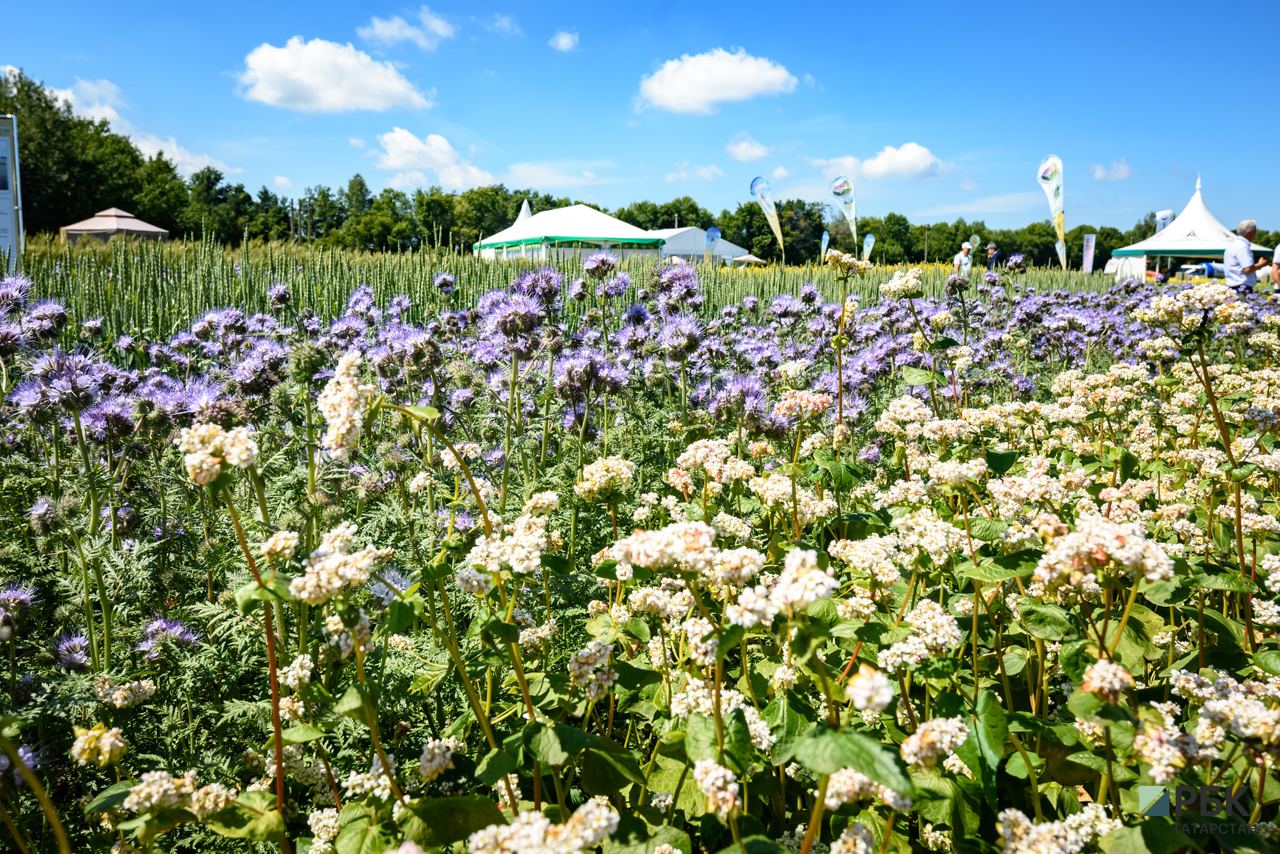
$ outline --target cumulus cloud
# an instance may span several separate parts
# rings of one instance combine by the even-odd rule
[[[407,186],[419,186],[425,183],[428,172],[441,187],[447,190],[463,190],[495,183],[495,177],[489,172],[464,159],[443,135],[431,134],[422,139],[402,127],[397,127],[376,137],[381,149],[377,152],[376,166],[399,173],[391,179],[393,186],[404,187],[407,181],[418,181]]]
[[[553,49],[562,52],[571,52],[579,45],[579,33],[560,30],[556,32],[551,38],[548,43]]]
[[[688,162],[683,162],[676,165],[675,170],[665,175],[665,181],[672,182],[694,180],[713,180],[724,176],[724,171],[714,165],[694,165]]]
[[[550,187],[559,188],[578,187],[604,183],[608,180],[600,175],[600,170],[611,166],[608,161],[579,162],[575,161],[530,161],[511,164],[506,173],[506,183],[519,187],[543,188]]]
[[[245,58],[245,69],[238,77],[247,99],[276,107],[305,112],[339,112],[353,110],[384,110],[394,107],[422,108],[432,106],[431,101],[417,90],[391,63],[379,61],[349,43],[341,44],[321,39],[305,41],[299,36],[293,36],[282,47],[264,43],[253,49]]]
[[[77,77],[73,84],[66,88],[52,88],[48,90],[54,97],[67,102],[75,114],[94,120],[105,120],[110,124],[113,131],[128,136],[143,155],[150,158],[161,152],[185,176],[206,167],[214,167],[225,174],[236,173],[240,170],[211,155],[192,151],[178,143],[174,136],[162,137],[136,128],[121,112],[127,105],[122,91],[118,85],[108,79],[86,80]]]
[[[783,166],[779,165],[772,171],[771,175],[773,179],[778,180],[788,178],[790,175],[789,171]]]
[[[761,159],[769,154],[770,149],[747,135],[743,134],[726,144],[726,151],[733,159],[744,162],[749,162]]]
[[[484,24],[485,28],[492,32],[504,35],[513,36],[517,36],[522,34],[522,30],[515,18],[511,15],[494,13]]]
[[[640,98],[642,103],[679,113],[712,114],[717,103],[742,101],[761,95],[790,93],[796,88],[798,81],[784,66],[769,59],[748,55],[742,47],[731,53],[721,47],[701,54],[687,54],[663,63],[653,74],[643,77],[640,84]]]
[[[456,35],[456,28],[447,21],[434,13],[426,6],[422,6],[417,13],[418,24],[411,23],[398,15],[388,19],[373,17],[369,23],[357,29],[358,36],[367,41],[387,46],[392,46],[409,41],[424,50],[434,50],[440,42]]]
[[[1128,179],[1131,175],[1131,169],[1126,159],[1122,158],[1111,162],[1109,166],[1104,166],[1100,164],[1095,164],[1089,167],[1094,181],[1122,181]]]
[[[114,82],[105,79],[91,80],[76,78],[72,86],[67,88],[52,88],[48,90],[53,96],[68,103],[76,114],[95,120],[105,120],[114,124],[121,122],[119,109],[125,106],[122,91]]]
[[[812,165],[820,169],[826,177],[832,178],[842,175],[872,179],[895,177],[930,177],[947,168],[946,164],[926,147],[915,142],[908,142],[896,147],[888,144],[878,153],[870,158],[864,159],[848,155],[826,159],[818,158],[811,160]]]
[[[174,163],[177,170],[182,174],[188,176],[203,168],[212,167],[225,174],[235,174],[242,171],[209,154],[192,151],[178,143],[174,136],[162,137],[154,134],[133,132],[128,134],[141,152],[149,158],[158,153],[163,153],[167,159]]]
[[[352,147],[360,149],[364,148],[366,144],[364,139],[352,136],[348,138],[348,142]]]
[[[278,175],[273,178],[274,185],[279,189],[288,189],[292,188],[293,184],[292,180],[285,176]]]

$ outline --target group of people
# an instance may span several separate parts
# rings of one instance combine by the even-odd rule
[[[1280,246],[1276,247],[1273,255],[1269,258],[1265,255],[1255,260],[1252,242],[1258,232],[1255,220],[1243,220],[1238,226],[1224,253],[1224,275],[1226,284],[1241,292],[1253,290],[1257,285],[1258,272],[1269,266],[1269,277],[1274,284],[1280,287]],[[972,243],[965,241],[953,259],[953,274],[968,280],[972,267]],[[988,243],[986,247],[986,269],[995,270],[1000,261],[1000,254],[995,243]]]
[[[1273,283],[1280,287],[1280,246],[1277,246],[1270,260],[1265,254],[1255,260],[1253,249],[1253,241],[1257,233],[1257,223],[1253,220],[1243,220],[1238,226],[1224,253],[1224,277],[1227,285],[1241,292],[1251,291],[1256,287],[1259,271],[1270,265],[1270,278]]]
[[[953,257],[953,270],[954,274],[967,280],[970,274],[972,266],[972,256],[973,246],[971,242],[966,241],[962,243],[960,252]],[[999,251],[995,243],[988,243],[986,247],[987,258],[986,263],[986,269],[991,271],[996,269],[1001,260]]]

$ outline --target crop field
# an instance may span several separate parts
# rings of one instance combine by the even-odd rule
[[[37,245],[0,290],[0,840],[16,851],[553,852],[1117,852],[1274,849],[1280,788],[1280,309],[1268,294],[1241,295],[1217,282],[1162,286],[1022,268],[1018,259],[967,282],[942,269],[873,268],[835,251],[820,265],[754,271],[627,261],[596,252],[543,269],[462,256],[123,243],[72,251]]]

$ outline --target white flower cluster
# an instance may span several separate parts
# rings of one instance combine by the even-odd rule
[[[675,569],[686,572],[705,573],[712,568],[717,552],[714,546],[715,530],[703,522],[677,522],[655,531],[638,531],[616,542],[609,550],[609,555],[617,562],[620,572],[635,567],[647,569]]]
[[[635,464],[621,457],[611,456],[592,462],[583,468],[579,482],[574,487],[576,494],[584,500],[589,501],[612,498],[624,490],[633,482],[636,471]]]
[[[678,468],[688,471],[702,470],[712,482],[723,484],[751,477],[756,473],[751,463],[733,457],[728,441],[721,439],[703,439],[691,443],[678,457],[676,463]]]
[[[894,693],[890,680],[881,672],[864,663],[860,665],[858,672],[851,677],[845,688],[845,696],[858,711],[877,713],[881,711],[892,701]]]
[[[344,523],[324,534],[320,545],[305,561],[305,574],[290,581],[290,591],[295,597],[311,604],[323,604],[345,588],[355,588],[366,583],[375,566],[389,559],[393,553],[391,549],[379,549],[369,545],[358,551],[349,551],[357,531],[353,523]]]
[[[880,293],[882,297],[889,300],[917,298],[923,296],[923,289],[921,281],[923,270],[919,268],[913,268],[905,272],[900,270],[895,271],[890,280],[880,286]]]
[[[1210,280],[1193,286],[1173,296],[1164,295],[1155,297],[1147,306],[1137,309],[1132,316],[1138,321],[1184,331],[1194,331],[1211,319],[1226,325],[1241,324],[1252,318],[1252,311],[1247,304],[1241,301],[1237,292],[1221,281]]]
[[[965,485],[981,481],[987,472],[987,466],[984,458],[976,458],[966,462],[954,460],[938,461],[929,467],[928,474],[931,482],[936,485],[954,488],[959,488]]]
[[[549,537],[547,529],[550,519],[545,513],[525,513],[517,517],[516,521],[491,535],[480,535],[466,557],[465,568],[492,575],[508,569],[515,575],[528,576],[537,571],[541,565],[542,556],[549,546]],[[544,502],[537,506],[546,506]]]
[[[998,817],[1001,850],[1006,854],[1041,854],[1046,851],[1055,854],[1075,854],[1094,844],[1097,840],[1122,826],[1121,822],[1108,816],[1103,806],[1090,802],[1079,812],[1060,821],[1035,823],[1019,810],[1011,808],[1001,811]]]
[[[357,350],[345,354],[339,359],[332,378],[328,382],[317,398],[317,405],[326,422],[326,430],[321,444],[337,459],[346,459],[357,446],[365,417],[376,391],[375,386],[360,382],[359,368],[363,357]]]
[[[524,810],[507,825],[493,825],[472,834],[467,840],[467,849],[470,854],[531,854],[535,852],[550,854],[578,854],[601,845],[617,828],[620,818],[604,796],[596,796],[582,805],[562,824],[555,825],[541,813]]]
[[[739,805],[740,786],[735,775],[728,769],[713,760],[703,759],[696,762],[693,777],[706,798],[706,808],[723,821],[727,820]]]
[[[150,679],[115,684],[108,676],[98,676],[94,682],[94,692],[98,700],[104,704],[119,709],[128,708],[142,704],[151,698],[156,690],[156,684]]]
[[[872,854],[879,849],[872,831],[861,823],[854,821],[847,825],[839,837],[832,844],[829,850],[829,854]]]
[[[283,530],[274,532],[268,539],[259,545],[259,552],[263,558],[272,558],[280,560],[289,560],[296,550],[299,543],[299,535],[292,531]]]
[[[818,497],[814,492],[799,484],[794,484],[791,478],[779,472],[773,472],[766,475],[752,478],[749,483],[749,488],[768,509],[775,510],[795,511],[802,527],[834,514],[837,509],[836,502],[830,496]]]
[[[182,429],[176,442],[180,450],[184,452],[184,464],[188,477],[193,483],[203,486],[212,483],[220,475],[224,464],[240,468],[247,468],[257,461],[259,450],[251,430],[245,427],[237,427],[225,432],[219,424],[203,423]]]
[[[867,574],[881,587],[891,586],[901,578],[901,568],[905,563],[905,557],[900,540],[896,535],[873,535],[860,540],[836,540],[827,547],[829,555],[855,571]]]
[[[628,604],[636,612],[655,615],[670,623],[680,621],[693,606],[693,597],[689,590],[685,588],[680,579],[664,579],[659,586],[645,587],[634,590],[628,596]]]
[[[732,716],[736,711],[741,711],[753,743],[760,750],[767,753],[774,745],[775,739],[767,723],[762,717],[759,711],[746,696],[735,688],[722,687],[720,691],[720,713],[722,717]],[[696,677],[689,676],[682,689],[673,694],[671,704],[672,715],[677,718],[685,718],[695,714],[714,716],[716,708],[714,692],[710,684]]]
[[[1101,659],[1089,665],[1084,671],[1080,687],[1084,691],[1095,695],[1111,703],[1115,703],[1123,692],[1133,687],[1135,683],[1131,674],[1121,665],[1106,659]]]
[[[950,757],[964,742],[968,735],[968,729],[962,717],[935,718],[921,723],[918,729],[905,739],[900,746],[900,754],[907,764],[915,768],[929,768],[935,766],[939,761]]]
[[[609,689],[617,679],[617,673],[609,665],[614,650],[612,644],[597,638],[570,658],[567,666],[571,684],[582,689],[588,701],[595,701],[606,695]]]
[[[830,775],[825,800],[826,809],[834,811],[847,804],[869,799],[877,799],[895,811],[906,812],[911,808],[912,802],[910,798],[899,795],[891,789],[873,781],[865,775],[853,768],[844,768]]]
[[[887,435],[911,438],[920,436],[926,423],[933,419],[933,414],[925,403],[914,397],[902,396],[889,402],[877,420],[875,427],[876,431]]]
[[[300,654],[290,665],[279,672],[279,682],[295,691],[302,685],[310,682],[314,666],[311,656],[306,654]]]
[[[164,809],[184,809],[202,818],[225,809],[239,796],[235,791],[216,783],[197,788],[195,772],[189,771],[179,778],[163,770],[144,773],[138,783],[131,788],[123,803],[123,808],[131,812],[142,814]]]
[[[1076,530],[1054,540],[1039,562],[1028,588],[1028,595],[1037,598],[1055,597],[1061,602],[1069,602],[1096,596],[1102,587],[1097,574],[1114,568],[1126,579],[1138,573],[1151,582],[1172,578],[1173,563],[1166,551],[1157,543],[1146,538],[1141,523],[1116,523],[1102,516],[1086,515],[1077,520]]]
[[[519,636],[519,643],[522,649],[529,652],[536,652],[542,650],[558,632],[558,626],[555,618],[550,618],[547,622],[539,626],[534,626],[522,629]]]
[[[804,549],[792,549],[786,556],[783,570],[770,592],[770,602],[776,611],[792,614],[802,611],[810,605],[835,593],[840,585],[829,565],[825,570],[819,568],[816,551]]]
[[[379,756],[374,756],[369,772],[350,772],[344,784],[344,792],[349,799],[368,794],[379,800],[388,801],[393,798],[392,777],[395,771],[396,759],[389,757],[391,768],[387,770]]]
[[[333,808],[325,808],[311,813],[308,818],[308,825],[312,833],[313,841],[308,854],[330,854],[334,850],[332,844],[336,838],[341,826],[338,811]]]
[[[773,408],[773,415],[777,418],[803,420],[814,418],[820,415],[832,406],[834,399],[830,394],[799,389],[786,389],[781,394],[779,400]]]
[[[454,754],[460,752],[463,746],[456,738],[448,737],[441,739],[430,739],[425,744],[420,758],[419,773],[425,783],[435,779],[448,770],[454,767]]]
[[[121,730],[115,727],[108,729],[101,723],[97,723],[90,729],[74,727],[76,737],[70,750],[70,756],[80,765],[93,765],[104,767],[117,763],[129,748]]]
[[[886,671],[914,670],[932,655],[945,653],[957,646],[963,639],[957,620],[945,612],[934,600],[922,599],[904,619],[913,632],[904,640],[878,652],[878,665]]]

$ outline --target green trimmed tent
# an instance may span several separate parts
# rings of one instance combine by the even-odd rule
[[[506,229],[473,245],[476,255],[486,259],[524,258],[546,261],[556,256],[569,255],[585,251],[608,250],[624,256],[645,255],[656,258],[665,240],[586,205],[578,204],[522,217]]]

